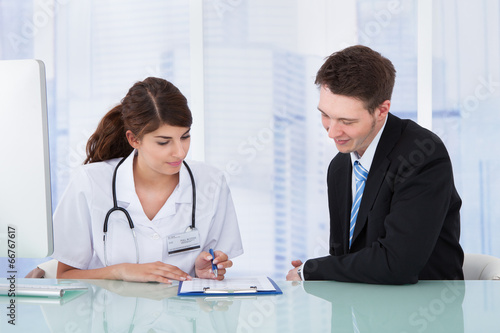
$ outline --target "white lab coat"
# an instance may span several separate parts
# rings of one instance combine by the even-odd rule
[[[187,169],[182,165],[180,172],[179,183],[171,195],[151,222],[145,214],[135,190],[133,175],[133,161],[134,151],[117,170],[116,193],[118,206],[127,209],[135,226],[139,251],[140,264],[161,261],[178,267],[194,277],[194,262],[200,251],[207,251],[211,248],[222,251],[232,258],[243,253],[241,239],[235,211],[230,192],[222,172],[206,164],[199,162],[188,162],[194,176],[196,187],[196,227],[199,231],[201,248],[191,252],[169,255],[167,249],[167,236],[183,232],[191,225],[192,203],[192,187]],[[104,267],[103,223],[107,212],[113,207],[112,192],[112,178],[113,172],[120,159],[114,159],[106,161],[87,164],[78,168],[64,193],[54,214],[54,252],[52,257],[68,265],[81,269],[92,269]],[[134,240],[125,215],[121,212],[112,212],[108,222],[107,245],[107,255],[108,265],[136,262],[136,253]]]

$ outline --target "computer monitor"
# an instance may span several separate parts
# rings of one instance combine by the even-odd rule
[[[52,216],[50,177],[45,68],[43,62],[36,60],[0,60],[0,132],[3,139],[0,162],[0,257],[29,258],[44,258],[51,255],[53,251]]]

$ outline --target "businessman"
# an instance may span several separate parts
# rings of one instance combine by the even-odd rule
[[[462,279],[463,252],[459,242],[461,200],[455,188],[450,158],[442,141],[434,134],[410,120],[403,120],[389,113],[396,71],[389,60],[368,47],[357,45],[332,54],[318,71],[315,83],[320,87],[320,98],[318,107],[324,127],[339,151],[329,165],[327,178],[330,220],[330,255],[305,261],[296,260],[291,263],[295,267],[287,274],[287,280],[329,280],[383,284],[408,284],[423,280],[445,279],[456,280]]]

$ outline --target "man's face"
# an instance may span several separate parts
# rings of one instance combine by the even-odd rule
[[[343,153],[350,153],[356,151],[361,157],[383,125],[390,107],[390,101],[384,101],[371,115],[365,107],[363,102],[355,98],[342,95],[333,94],[327,87],[321,85],[320,94],[320,99],[318,109],[321,113],[323,127],[328,131],[328,136],[334,140],[338,150]]]

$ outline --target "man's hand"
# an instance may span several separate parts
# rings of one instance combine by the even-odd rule
[[[301,260],[295,260],[290,263],[295,267],[295,268],[289,271],[286,277],[286,280],[289,281],[300,281],[302,280],[297,271],[298,271],[298,268],[303,264]]]

